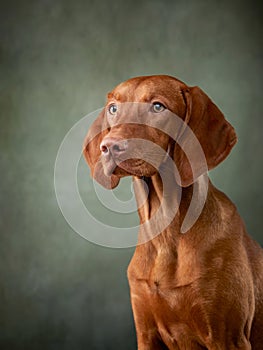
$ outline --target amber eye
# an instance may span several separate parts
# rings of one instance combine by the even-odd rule
[[[111,104],[108,109],[109,113],[114,116],[115,114],[116,116],[117,112],[118,109],[116,104]]]
[[[165,110],[166,109],[164,105],[162,103],[158,102],[154,102],[153,105],[153,112],[158,113],[159,113]]]

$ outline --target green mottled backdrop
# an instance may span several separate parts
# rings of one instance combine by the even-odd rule
[[[107,92],[118,83],[133,76],[164,73],[176,76],[191,85],[199,85],[211,96],[237,130],[239,142],[228,159],[211,173],[214,183],[229,195],[237,205],[252,236],[263,244],[262,204],[263,200],[262,177],[262,34],[260,2],[236,1],[160,1],[94,1],[18,0],[0,2],[0,58],[1,62],[0,81],[1,212],[0,277],[0,348],[6,350],[19,349],[36,350],[41,349],[68,350],[97,349],[136,349],[136,342],[125,272],[134,249],[107,249],[90,243],[79,236],[69,227],[58,208],[53,186],[53,171],[57,150],[66,132],[84,115],[102,106]]]

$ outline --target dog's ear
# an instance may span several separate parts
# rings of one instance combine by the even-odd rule
[[[104,172],[103,167],[101,160],[101,156],[100,145],[102,140],[109,131],[109,126],[106,118],[105,117],[105,110],[104,108],[97,118],[93,123],[90,128],[84,142],[83,147],[83,153],[85,158],[91,169],[91,174],[94,179],[100,184],[104,187],[108,189],[112,189],[116,187],[119,182],[119,178],[115,175],[110,176],[106,176]]]
[[[186,187],[192,184],[201,175],[206,171],[212,169],[225,159],[230,152],[232,148],[237,141],[237,137],[233,127],[227,122],[222,113],[206,94],[198,87],[192,87],[182,91],[186,105],[185,123],[190,127],[190,131],[186,126],[174,146],[174,160],[179,172],[181,186]],[[198,142],[194,142],[190,139],[192,130]],[[202,148],[204,157],[199,153]],[[200,145],[201,147],[195,147]]]

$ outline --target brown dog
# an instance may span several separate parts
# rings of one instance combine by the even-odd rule
[[[117,86],[108,96],[108,104],[92,126],[85,141],[84,155],[96,180],[107,188],[114,188],[123,176],[133,175],[141,226],[138,244],[128,270],[128,275],[139,350],[177,349],[192,350],[200,349],[219,350],[250,349],[263,350],[263,251],[248,235],[234,204],[208,181],[206,186],[202,186],[207,172],[226,158],[236,141],[234,129],[204,92],[197,87],[189,87],[177,79],[167,76],[148,76],[131,79]],[[188,226],[186,233],[182,233],[182,227],[194,197],[199,199],[192,207],[198,207],[204,191],[206,198],[196,221]],[[193,138],[189,141],[189,129],[193,131],[206,159],[206,164],[201,163],[202,156]],[[172,172],[168,160],[174,159],[177,171]],[[171,219],[170,211],[177,206],[177,210]],[[156,214],[158,219],[149,224]]]

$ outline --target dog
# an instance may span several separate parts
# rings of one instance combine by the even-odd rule
[[[89,130],[83,148],[84,156],[90,167],[92,176],[103,186],[110,189],[116,187],[123,176],[132,176],[141,224],[136,249],[128,268],[128,277],[139,350],[157,350],[161,349],[198,350],[204,349],[215,350],[263,350],[263,255],[261,247],[247,234],[245,226],[234,205],[227,196],[215,188],[207,176],[207,172],[225,159],[237,141],[234,129],[207,95],[198,87],[190,87],[174,77],[161,75],[132,78],[120,84],[109,93],[106,105]],[[188,213],[194,198],[192,215]],[[199,215],[189,223],[197,211]]]

